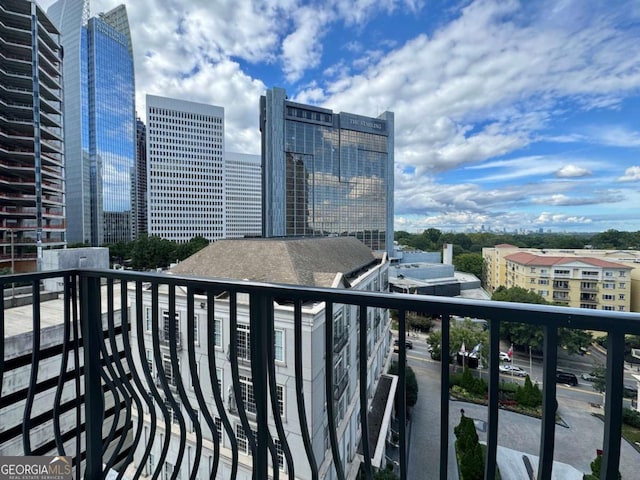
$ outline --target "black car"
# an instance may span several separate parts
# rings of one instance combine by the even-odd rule
[[[561,371],[557,371],[556,374],[556,381],[557,383],[561,383],[573,386],[577,386],[578,384],[577,376],[571,373]]]
[[[413,345],[412,341],[408,340],[405,340],[405,345],[406,349],[413,349]],[[399,340],[397,339],[395,340],[394,341],[394,350],[396,353],[399,349]]]

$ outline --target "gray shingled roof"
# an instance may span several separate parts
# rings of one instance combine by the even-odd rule
[[[292,238],[262,239],[263,238],[220,240],[215,242],[170,269],[174,274],[233,279],[324,287],[330,287],[338,273],[345,274],[364,267],[376,259],[370,249],[355,237],[319,237],[302,239]]]

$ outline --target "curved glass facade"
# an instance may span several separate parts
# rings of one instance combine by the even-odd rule
[[[88,0],[59,0],[49,8],[48,13],[61,32],[61,42],[64,49],[64,110],[67,218],[67,239],[69,243],[83,242],[95,246],[132,239],[131,227],[132,223],[131,172],[135,164],[135,127],[134,66],[126,10],[124,5],[93,18],[88,18]]]
[[[88,77],[89,89],[89,110],[90,176],[91,180],[93,229],[103,229],[102,243],[111,243],[131,240],[131,212],[132,208],[131,187],[131,171],[135,163],[135,123],[133,59],[129,51],[128,39],[122,34],[99,18],[92,18],[88,25],[89,65],[93,68]]]
[[[264,192],[264,236],[308,236],[345,235],[357,237],[374,250],[393,249],[393,113],[387,112],[377,119],[344,113],[335,114],[329,110],[288,102],[284,96],[284,90],[274,88],[263,97],[261,123],[263,136]]]

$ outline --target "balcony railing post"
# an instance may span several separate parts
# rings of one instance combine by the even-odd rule
[[[538,474],[537,478],[541,480],[551,478],[553,465],[553,460],[555,440],[555,418],[557,406],[556,389],[557,354],[558,342],[558,333],[556,325],[546,325],[544,328],[544,335],[543,378],[543,415],[541,429],[541,435],[539,459]]]
[[[94,479],[103,478],[102,465],[102,430],[104,411],[104,401],[101,377],[100,346],[102,327],[100,296],[100,283],[99,278],[82,275],[80,300],[81,304],[81,318],[82,340],[84,356],[85,410],[86,436],[86,455],[85,478]]]
[[[264,322],[268,319],[269,298],[263,294],[252,294],[250,298],[250,340],[252,380],[256,412],[257,431],[256,436],[256,447],[253,460],[254,478],[268,478],[268,444],[269,434],[267,418],[268,414],[267,410],[268,406],[267,397],[268,386],[267,381],[267,362],[273,362],[274,358],[268,358],[267,351],[267,341],[273,341],[273,338],[267,339],[267,329]],[[252,434],[247,431],[247,435]]]
[[[498,390],[499,358],[498,353],[500,349],[500,322],[497,320],[492,320],[490,325],[489,340],[490,344],[489,349],[490,354],[489,361],[488,419],[487,436],[487,455],[485,473],[485,479],[494,479],[496,475],[496,466],[498,435],[498,410],[499,394]]]
[[[603,443],[604,447],[601,474],[602,479],[617,479],[621,448],[621,428],[622,424],[624,363],[625,337],[623,332],[617,330],[608,332],[607,347],[606,389],[607,395],[605,405],[604,439]]]

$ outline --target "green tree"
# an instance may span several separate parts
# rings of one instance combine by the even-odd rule
[[[157,268],[166,267],[175,259],[176,243],[156,236],[149,237],[144,235],[135,241],[131,254],[133,268],[137,270],[153,269]]]
[[[483,264],[484,262],[481,254],[477,253],[463,253],[453,258],[453,264],[457,271],[470,273],[473,274],[479,278],[482,278],[483,268]]]
[[[528,374],[525,378],[524,386],[518,388],[516,392],[516,399],[518,403],[524,407],[532,408],[536,408],[542,404],[542,393],[536,384],[534,386]]]
[[[461,478],[465,480],[482,480],[484,477],[484,459],[473,419],[467,417],[463,414],[459,424],[453,429],[456,436],[455,446],[459,459],[460,473]]]
[[[378,469],[373,476],[374,480],[398,480],[398,476],[393,472],[393,465],[388,464],[386,468],[382,469]]]
[[[501,337],[511,342],[517,347],[526,349],[530,346],[535,350],[541,350],[543,345],[544,337],[544,332],[542,327],[538,327],[527,324],[515,322],[501,322]],[[508,288],[501,286],[496,289],[492,296],[492,300],[501,301],[536,304],[547,304],[548,302],[542,297],[536,293],[520,287],[514,287]],[[560,345],[567,349],[568,353],[581,353],[580,347],[588,346],[592,340],[592,335],[586,331],[564,328],[558,329],[558,337]]]
[[[209,241],[205,237],[201,236],[197,236],[192,238],[189,242],[177,245],[176,250],[176,256],[178,260],[183,260],[191,256],[199,251],[209,245]]]
[[[479,355],[486,365],[489,352],[481,346],[488,346],[488,333],[480,324],[474,323],[466,317],[463,321],[452,320],[450,323],[450,340],[449,351],[453,354],[457,353],[464,342],[466,350],[470,350],[480,344]],[[432,348],[432,358],[440,361],[442,348],[441,343],[441,331],[434,331],[429,334],[429,343]]]
[[[417,379],[415,373],[411,367],[407,365],[405,368],[405,385],[406,405],[409,407],[413,407],[417,403],[418,393],[418,386]],[[392,362],[388,372],[393,375],[398,375],[399,371],[397,362]]]

